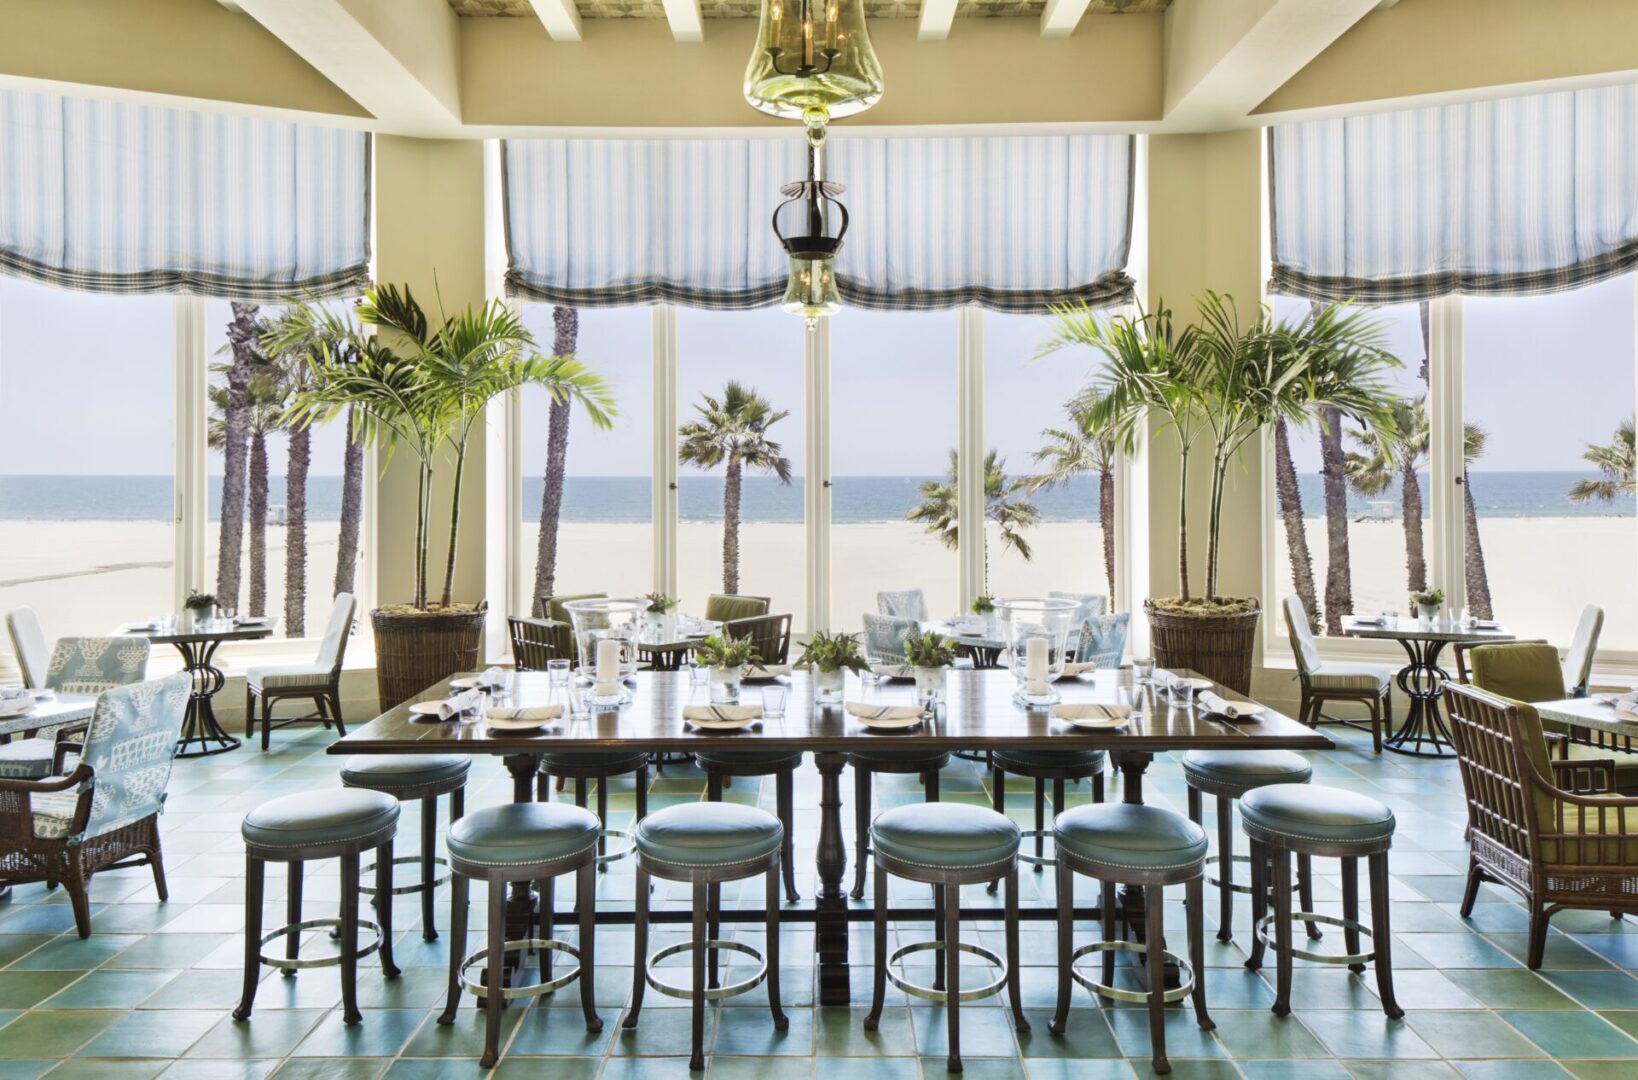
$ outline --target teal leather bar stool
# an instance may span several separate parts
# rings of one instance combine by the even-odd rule
[[[639,822],[647,811],[649,754],[623,751],[546,752],[541,755],[536,785],[536,801],[547,802],[551,799],[551,778],[574,780],[574,805],[585,809],[589,802],[589,782],[596,781],[596,813],[602,829],[598,847],[600,871],[606,871],[608,863],[631,856],[634,852],[633,832],[608,828],[608,786],[612,779],[629,773],[634,777],[635,817]],[[609,845],[611,839],[622,843],[611,852]]]
[[[690,1070],[704,1069],[704,1011],[707,1000],[721,1001],[750,991],[766,980],[775,1030],[788,1030],[788,1020],[781,1008],[779,985],[779,892],[784,830],[778,818],[758,808],[729,803],[698,802],[675,805],[646,816],[636,829],[635,962],[632,996],[622,1027],[636,1028],[646,987],[692,1003]],[[716,938],[716,889],[723,882],[739,880],[765,874],[765,948],[760,952],[746,943]],[[648,954],[650,876],[689,883],[692,889],[692,938]],[[760,965],[750,976],[727,986],[716,986],[715,971],[718,953],[727,950],[750,956]],[[653,970],[664,959],[687,952],[692,956],[691,984],[686,987],[659,980]],[[707,986],[707,954],[713,974]]]
[[[420,893],[423,941],[437,941],[435,918],[435,891],[449,879],[436,873],[438,867],[447,867],[447,860],[437,855],[437,799],[449,794],[451,824],[464,814],[464,788],[472,761],[463,755],[356,755],[346,760],[340,773],[343,786],[384,792],[401,802],[420,801],[420,853],[394,859],[396,865],[419,863],[421,879],[416,883],[394,887],[390,895],[382,896],[372,887],[360,886],[362,893],[373,896],[377,908],[390,904],[391,896]],[[374,867],[365,867],[360,873],[369,876]]]
[[[1006,776],[1010,773],[1034,780],[1034,829],[1023,832],[1022,837],[1034,839],[1034,855],[1021,852],[1020,861],[1032,864],[1035,872],[1041,872],[1042,867],[1055,865],[1054,859],[1044,853],[1045,839],[1053,833],[1045,825],[1046,782],[1052,782],[1052,804],[1055,815],[1065,809],[1066,783],[1091,779],[1093,803],[1103,803],[1105,794],[1104,775],[1107,754],[1101,750],[1067,750],[1037,751],[1019,750],[1014,751],[996,751],[992,756],[992,793],[994,810],[1004,813]],[[995,891],[996,883],[991,882],[990,891]]]
[[[1171,1072],[1165,1049],[1164,1006],[1191,996],[1198,1026],[1203,1030],[1215,1029],[1206,1007],[1202,902],[1204,863],[1209,844],[1203,828],[1183,816],[1159,807],[1125,803],[1085,805],[1059,814],[1055,819],[1054,836],[1058,859],[1055,885],[1058,916],[1058,990],[1056,1011],[1049,1030],[1062,1035],[1069,1017],[1072,981],[1109,1000],[1148,1004],[1153,1066],[1157,1073]],[[1101,882],[1102,940],[1073,949],[1073,878],[1078,872]],[[1166,885],[1185,884],[1189,960],[1165,950],[1163,893]],[[1120,939],[1116,931],[1117,884],[1143,887],[1145,903],[1145,941],[1141,944]],[[1146,992],[1127,991],[1114,986],[1114,962],[1117,951],[1143,956],[1151,972]],[[1076,961],[1089,954],[1102,955],[1101,978],[1093,978],[1077,968]],[[1181,969],[1180,986],[1167,990],[1164,977],[1154,977],[1170,960]]]
[[[774,776],[776,789],[776,812],[784,831],[782,858],[782,872],[787,900],[794,902],[800,899],[795,883],[794,860],[794,775],[802,760],[802,752],[698,751],[694,755],[696,764],[707,774],[707,802],[722,802],[725,778]]]
[[[908,995],[945,1004],[949,1071],[961,1073],[959,1003],[980,999],[1008,989],[1017,1032],[1031,1030],[1023,1011],[1019,968],[1018,861],[1021,832],[1014,821],[990,809],[965,804],[928,802],[894,808],[877,815],[870,828],[875,869],[873,901],[874,927],[873,1005],[863,1025],[868,1032],[878,1029],[888,981]],[[887,951],[888,875],[935,886],[942,918],[935,916],[935,938],[901,946],[889,956]],[[978,945],[959,940],[960,886],[999,879],[1005,881],[1005,959]],[[892,969],[907,957],[926,950],[941,953],[943,984],[929,987],[914,983]],[[1001,972],[993,981],[970,989],[962,989],[959,958],[963,951],[980,958]]]
[[[1404,1015],[1395,998],[1392,982],[1387,857],[1396,823],[1391,809],[1374,799],[1346,790],[1315,785],[1279,784],[1257,788],[1241,799],[1242,824],[1252,848],[1254,942],[1246,966],[1254,970],[1261,966],[1270,922],[1274,925],[1277,968],[1277,992],[1273,1012],[1282,1016],[1289,1014],[1293,956],[1324,964],[1343,965],[1360,974],[1368,962],[1374,965],[1383,1012],[1396,1019]],[[1341,861],[1343,918],[1339,919],[1309,911],[1293,912],[1290,882],[1290,855],[1295,852],[1302,856],[1338,857]],[[1291,925],[1294,919],[1343,927],[1347,955],[1326,955],[1293,947]],[[1358,858],[1369,860],[1372,925],[1368,928],[1358,921]],[[1267,874],[1273,875],[1274,912],[1266,912]],[[1372,951],[1360,952],[1360,933],[1372,937]]]
[[[870,851],[874,774],[918,774],[924,787],[924,799],[930,803],[937,803],[940,797],[940,771],[950,763],[951,753],[940,751],[889,750],[847,754],[846,760],[854,775],[856,828],[855,859],[855,882],[850,894],[855,901],[864,897]]]
[[[391,980],[400,974],[392,958],[391,904],[382,904],[377,923],[359,920],[361,853],[374,849],[377,895],[391,896],[392,848],[400,812],[399,801],[383,792],[345,789],[287,795],[260,805],[245,816],[241,829],[246,851],[245,950],[241,1001],[233,1013],[235,1021],[250,1018],[263,964],[277,967],[289,976],[304,968],[340,966],[344,1024],[353,1025],[363,1020],[356,1001],[356,972],[359,959],[379,950],[384,975]],[[339,918],[302,919],[302,883],[305,862],[333,858],[340,860],[341,897]],[[266,934],[262,933],[265,867],[267,862],[288,864],[287,924]],[[337,952],[325,957],[300,957],[299,944],[303,931],[327,927],[339,931]],[[286,939],[286,955],[280,959],[263,953],[261,948],[281,936]],[[371,930],[377,938],[363,949],[358,947],[358,930]]]
[[[588,809],[557,803],[533,802],[486,807],[452,824],[446,841],[454,884],[447,1005],[436,1022],[445,1026],[454,1022],[463,988],[484,1002],[486,1016],[485,1043],[480,1066],[491,1068],[497,1061],[502,1009],[506,1000],[544,995],[578,980],[586,1031],[596,1033],[604,1026],[595,1009],[595,886],[600,822]],[[507,885],[521,881],[535,881],[540,894],[539,936],[505,940]],[[568,873],[576,874],[579,932],[577,945],[554,938],[554,879]],[[485,881],[488,907],[485,949],[463,956],[468,930],[469,884],[474,878]],[[532,950],[540,957],[541,980],[533,985],[506,987],[503,958],[508,950]],[[552,955],[557,951],[578,958],[578,966],[563,975],[552,976]],[[482,982],[467,978],[465,970],[480,963],[487,968]]]
[[[1217,938],[1224,943],[1232,941],[1233,896],[1237,893],[1250,895],[1251,887],[1234,882],[1234,862],[1249,862],[1249,856],[1234,856],[1234,802],[1251,790],[1265,785],[1285,783],[1306,784],[1311,778],[1312,768],[1306,759],[1291,751],[1197,750],[1185,753],[1182,763],[1188,788],[1188,819],[1203,826],[1203,795],[1215,796],[1219,853],[1205,857],[1206,864],[1216,863],[1218,877],[1205,876],[1205,883],[1219,888],[1220,911]],[[1304,909],[1313,909],[1311,859],[1303,854],[1298,861],[1299,890]],[[1309,925],[1310,938],[1319,938],[1317,927]]]

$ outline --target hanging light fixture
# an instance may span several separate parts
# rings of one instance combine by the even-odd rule
[[[788,199],[774,211],[774,230],[789,256],[790,274],[781,307],[804,317],[810,332],[820,319],[841,309],[833,264],[849,222],[846,208],[837,198],[843,186],[824,180],[825,143],[830,119],[861,113],[879,101],[884,90],[882,73],[867,32],[863,0],[765,0],[757,40],[742,86],[747,100],[755,109],[777,117],[800,120],[806,128],[808,147],[808,179],[787,184],[780,190]]]

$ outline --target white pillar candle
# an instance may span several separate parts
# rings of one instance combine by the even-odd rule
[[[597,641],[595,681],[599,695],[607,695],[616,691],[620,678],[620,668],[621,646],[618,640],[610,638],[602,638]]]
[[[1048,641],[1043,637],[1031,637],[1026,640],[1026,677],[1032,681],[1046,680],[1048,673]]]

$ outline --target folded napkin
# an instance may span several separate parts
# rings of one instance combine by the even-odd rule
[[[538,721],[543,723],[558,719],[562,715],[563,707],[557,703],[549,705],[525,707],[492,707],[487,710],[486,717],[487,721],[518,722],[527,722]]]
[[[1473,619],[1470,626],[1475,629],[1488,630],[1495,630],[1500,629],[1501,625],[1500,620],[1488,619]]]
[[[1231,720],[1254,717],[1262,713],[1264,707],[1252,702],[1232,702],[1210,691],[1202,691],[1198,696],[1200,707],[1208,713],[1221,716]]]
[[[907,664],[880,663],[869,666],[872,672],[881,677],[891,679],[909,679],[914,677],[914,667]]]
[[[473,678],[473,687],[479,689],[492,689],[506,686],[507,676],[506,670],[492,666]]]
[[[482,692],[477,690],[468,690],[453,696],[444,701],[439,703],[438,716],[442,719],[447,720],[466,712],[476,709],[481,706],[483,698]]]
[[[682,711],[683,718],[691,723],[708,724],[729,724],[746,723],[762,718],[762,709],[760,705],[703,705],[685,706]]]
[[[1067,662],[1064,667],[1063,675],[1068,678],[1097,670],[1097,662]]]
[[[757,680],[770,679],[789,675],[792,667],[788,664],[769,664],[767,665],[754,665],[747,668],[744,673],[743,678],[747,680]]]
[[[1133,706],[1124,704],[1099,704],[1077,703],[1075,704],[1061,704],[1054,707],[1052,713],[1056,718],[1067,721],[1086,720],[1127,720],[1133,712]]]
[[[0,686],[0,700],[23,699],[33,700],[33,696],[28,689],[20,685]]]
[[[1638,723],[1638,709],[1633,706],[1620,704],[1618,703],[1615,710],[1615,718],[1625,721]]]
[[[921,706],[911,705],[878,705],[850,701],[845,703],[845,709],[851,715],[864,721],[900,721],[920,718],[925,715],[925,711]]]

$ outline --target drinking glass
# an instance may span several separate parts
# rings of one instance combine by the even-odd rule
[[[590,717],[589,703],[591,688],[568,683],[565,687],[565,696],[568,716],[572,720],[586,720]]]
[[[1176,706],[1183,709],[1192,708],[1195,696],[1195,688],[1192,682],[1186,678],[1174,680],[1169,687],[1171,701]]]
[[[1156,659],[1149,657],[1143,658],[1134,658],[1132,662],[1135,683],[1140,686],[1148,685],[1153,678],[1156,667]]]
[[[570,667],[570,661],[566,659],[552,659],[547,661],[547,669],[549,677],[549,685],[554,688],[564,687],[569,683]]]
[[[708,679],[709,669],[691,655],[687,662],[687,667],[690,686],[696,688],[705,685]]]
[[[787,694],[787,688],[782,685],[770,685],[762,688],[761,693],[762,708],[764,717],[770,719],[782,718],[785,713]]]

